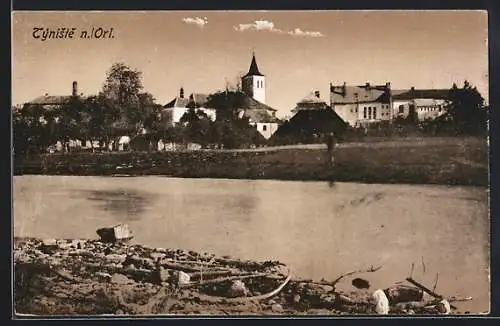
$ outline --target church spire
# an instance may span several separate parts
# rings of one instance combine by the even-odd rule
[[[252,59],[250,67],[248,73],[244,76],[263,76],[265,75],[261,74],[258,68],[255,57],[255,53],[253,51],[252,58]]]

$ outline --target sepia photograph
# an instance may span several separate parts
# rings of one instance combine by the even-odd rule
[[[490,226],[488,26],[487,10],[317,10],[313,11],[12,11],[11,18],[13,208],[12,221],[12,309],[14,318],[172,316],[329,316],[456,316],[490,314]]]

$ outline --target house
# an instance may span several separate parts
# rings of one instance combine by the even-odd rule
[[[330,83],[330,106],[345,122],[354,127],[384,121],[392,121],[391,86],[389,82],[384,85],[372,85],[369,83],[359,86],[347,86],[345,82],[340,86],[336,86]]]
[[[320,98],[320,91],[312,92],[296,104],[296,107],[291,111],[295,113],[288,121],[281,125],[273,137],[272,141],[276,143],[312,143],[321,142],[325,134],[333,132],[339,136],[346,131],[347,124],[326,102]]]
[[[206,108],[205,106],[207,102],[208,95],[199,93],[192,93],[187,99],[184,95],[184,89],[180,87],[179,95],[172,100],[164,106],[160,113],[162,121],[165,121],[166,126],[172,126],[180,122],[183,115],[191,109],[204,112],[213,122],[216,117],[216,110],[212,108]]]
[[[394,90],[392,95],[393,111],[393,116],[396,118],[407,118],[411,111],[416,113],[418,120],[434,119],[445,113],[445,109],[449,95],[449,90],[445,89],[416,89],[412,87],[408,90]]]
[[[43,109],[48,110],[55,109],[69,103],[73,99],[82,97],[82,94],[78,94],[78,86],[77,81],[73,81],[72,86],[72,90],[71,95],[64,95],[56,96],[47,94],[47,93],[32,100],[26,103],[26,106],[41,106]]]
[[[266,78],[259,70],[256,60],[255,53],[253,53],[251,63],[248,71],[245,75],[241,77],[241,91],[245,94],[243,107],[241,109],[241,116],[248,118],[251,125],[255,126],[261,135],[267,139],[269,139],[277,130],[280,124],[280,120],[276,116],[277,110],[265,104],[266,100]]]
[[[254,126],[257,130],[265,139],[269,139],[277,130],[280,124],[280,120],[276,116],[276,110],[268,106],[245,94],[243,97],[243,103],[237,111],[240,118],[247,118],[250,125]]]

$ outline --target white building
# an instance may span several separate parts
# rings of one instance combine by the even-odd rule
[[[393,93],[393,114],[395,118],[406,118],[413,109],[416,113],[419,120],[434,119],[445,113],[449,90],[443,89],[416,89],[413,87],[408,90],[395,90]]]
[[[360,86],[347,86],[345,82],[342,86],[335,86],[330,83],[330,106],[343,120],[351,126],[358,126],[376,122],[387,121],[391,121],[392,117],[391,91],[390,82],[383,85],[370,85],[370,83]]]
[[[172,126],[179,122],[184,114],[191,108],[195,109],[197,111],[202,111],[208,116],[210,120],[215,121],[216,117],[216,110],[211,108],[205,108],[208,99],[208,95],[199,93],[193,93],[187,98],[184,97],[184,90],[185,89],[181,88],[178,96],[164,106],[161,112],[161,116],[162,120],[166,122],[166,124]]]
[[[255,54],[253,54],[251,64],[248,73],[242,77],[242,91],[246,94],[252,97],[256,100],[264,104],[266,103],[266,84],[265,75],[261,74],[256,63]]]

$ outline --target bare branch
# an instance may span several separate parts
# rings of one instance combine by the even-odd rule
[[[436,273],[436,276],[434,284],[433,289],[432,291],[434,292],[437,286],[439,277],[439,273]]]

